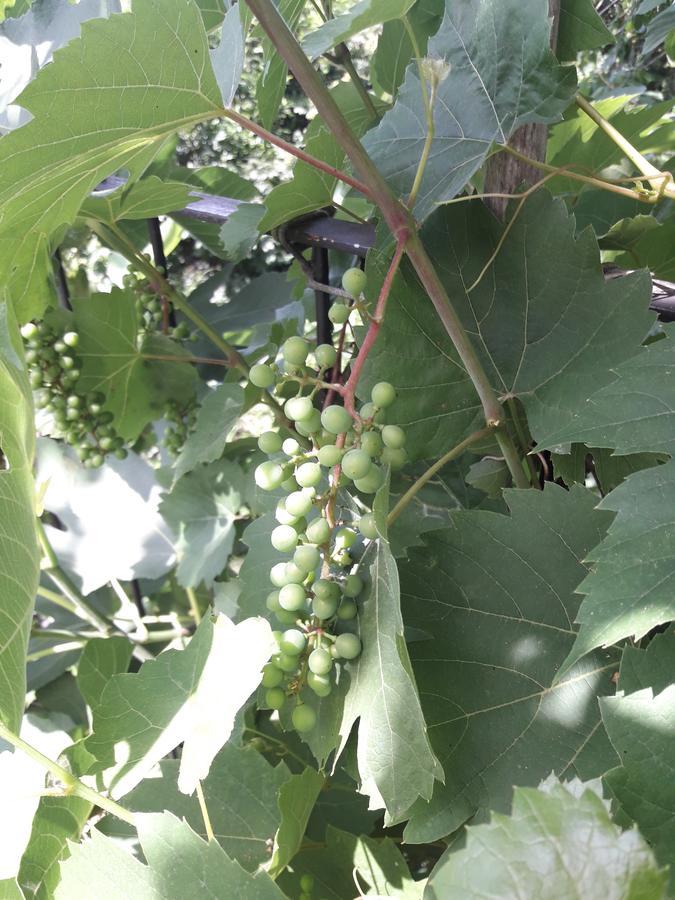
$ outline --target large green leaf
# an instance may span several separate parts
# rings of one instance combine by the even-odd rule
[[[83,392],[102,391],[106,398],[106,409],[113,413],[116,430],[127,440],[134,441],[148,423],[161,417],[168,401],[187,402],[193,396],[197,373],[189,363],[170,361],[190,356],[181,346],[164,335],[150,334],[138,343],[139,320],[135,297],[129,292],[114,288],[110,294],[98,294],[82,299],[74,299],[75,323],[80,336],[78,352],[84,362],[79,386]]]
[[[493,144],[505,144],[515,129],[526,122],[556,122],[571,99],[576,85],[573,70],[559,66],[549,48],[550,25],[545,4],[535,0],[447,0],[444,22],[428,44],[428,56],[443,59],[451,70],[439,87],[434,112],[435,130],[415,209],[417,219],[425,219],[439,204],[455,196],[483,164]],[[409,67],[394,108],[385,115],[378,127],[365,137],[364,145],[395,192],[405,197],[412,186],[428,133],[420,82],[416,66]]]
[[[120,636],[112,636],[108,638],[93,638],[88,641],[78,661],[77,682],[81,694],[86,702],[92,709],[99,705],[104,690],[108,682],[114,675],[126,673],[134,646],[127,638]]]
[[[176,477],[180,477],[189,472],[201,463],[208,463],[218,459],[222,453],[226,442],[241,413],[244,400],[244,391],[238,383],[224,383],[205,398],[198,412],[194,430],[189,435],[175,464]]]
[[[0,598],[0,719],[8,727],[18,733],[24,706],[26,684],[25,667],[33,604],[38,584],[39,555],[35,525],[35,505],[32,469],[34,449],[33,407],[21,350],[21,343],[11,309],[0,302]]]
[[[604,780],[619,804],[622,821],[635,822],[654,851],[659,862],[671,866],[671,886],[675,886],[675,764],[672,751],[675,734],[675,647],[672,630],[670,634],[657,636],[644,652],[630,648],[626,651],[632,658],[626,671],[623,659],[618,688],[626,694],[602,699],[601,706],[603,721],[622,765],[608,772]]]
[[[86,749],[98,760],[93,770],[102,772],[113,797],[120,797],[133,788],[151,770],[152,766],[179,744],[183,744],[178,788],[187,793],[193,792],[197,779],[206,776],[212,759],[228,739],[236,713],[259,683],[261,670],[276,646],[269,626],[263,619],[248,619],[235,626],[222,615],[212,624],[210,617],[205,618],[185,650],[168,650],[143,665],[137,674],[116,675],[108,683],[93,711],[93,734],[86,740]],[[223,692],[223,684],[229,684],[229,691]]]
[[[376,50],[370,62],[370,71],[371,79],[386,92],[394,96],[405,76],[405,70],[416,52],[405,24],[399,18],[385,22],[379,38]],[[407,13],[407,23],[413,34],[421,53],[425,53],[429,37],[438,29],[443,16],[445,5],[444,0],[417,0]]]
[[[609,900],[657,900],[665,896],[667,873],[659,869],[647,843],[636,830],[623,832],[612,822],[608,803],[603,800],[600,785],[594,781],[584,785],[577,780],[563,785],[551,776],[539,789],[519,788],[515,789],[511,816],[493,814],[491,823],[468,829],[465,848],[443,857],[431,876],[426,896],[431,900],[481,900],[488,897],[503,900],[556,900],[563,898],[605,898]]]
[[[311,59],[316,59],[337,45],[348,40],[362,30],[405,15],[413,4],[415,0],[360,0],[345,13],[325,22],[304,39],[302,45],[304,50]]]
[[[370,796],[370,807],[385,807],[387,821],[399,821],[419,796],[426,801],[431,797],[435,780],[442,777],[441,767],[431,748],[404,637],[403,619],[401,615],[399,580],[396,563],[385,540],[380,539],[372,543],[361,562],[361,569],[369,575],[369,586],[360,605],[358,627],[363,647],[360,657],[347,666],[349,676],[340,731],[341,742],[338,754],[343,750],[354,724],[358,719],[358,741],[357,760],[362,792]]]
[[[314,879],[313,895],[326,900],[342,900],[353,897],[358,884],[359,896],[390,897],[400,900],[421,900],[425,882],[413,881],[404,858],[395,843],[389,839],[377,840],[362,836],[358,837],[333,827],[328,827],[324,846],[301,851],[295,858],[292,872],[285,873],[279,880],[280,886],[293,898],[301,895],[300,881],[301,875],[311,875]]]
[[[273,855],[266,869],[275,879],[286,867],[300,848],[309,818],[325,781],[324,776],[307,766],[300,775],[293,775],[280,788],[278,798],[281,820],[274,842]]]
[[[275,119],[285,92],[288,70],[286,62],[264,33],[261,37],[264,54],[264,66],[256,84],[256,98],[261,122],[264,127],[271,128]],[[288,25],[289,29],[294,30],[300,18],[307,0],[282,0],[279,4],[279,12]]]
[[[250,874],[228,856],[216,841],[205,842],[186,824],[167,812],[160,814],[137,814],[139,839],[147,865],[142,864],[116,842],[93,829],[90,840],[75,847],[70,858],[62,866],[62,879],[55,893],[57,900],[90,900],[93,895],[110,900],[181,900],[194,895],[196,886],[203,900],[221,900],[226,897],[236,900],[283,900],[283,894],[265,873]]]
[[[612,261],[617,265],[625,268],[646,267],[658,278],[672,281],[675,277],[675,218],[671,217],[664,222],[660,223],[651,217],[642,216],[639,218],[653,223],[653,227],[646,229],[626,248],[627,252],[612,255]],[[603,246],[612,233],[611,231],[600,246]],[[622,225],[621,221],[618,226]]]
[[[615,379],[614,367],[640,351],[640,345],[654,317],[648,310],[650,281],[642,273],[606,282],[600,269],[596,240],[589,230],[575,237],[573,220],[563,203],[542,190],[527,201],[482,280],[470,290],[497,248],[503,229],[481,203],[466,203],[440,210],[426,225],[423,234],[427,249],[500,397],[520,397],[534,440],[578,416],[588,397],[590,384],[597,390]],[[394,284],[382,330],[368,360],[364,391],[375,381],[389,380],[398,388],[399,398],[391,410],[392,419],[406,426],[411,456],[437,456],[464,438],[478,416],[478,400],[449,338],[439,329],[437,315],[410,268],[405,266]],[[386,255],[373,256],[372,265],[380,279],[386,266]]]
[[[44,307],[50,238],[61,226],[73,221],[84,198],[105,175],[125,167],[134,178],[142,172],[169,134],[219,114],[222,98],[209,62],[207,38],[198,6],[191,0],[178,4],[170,0],[146,0],[131,13],[83,23],[81,37],[55,53],[54,59],[23,92],[18,102],[35,116],[31,122],[5,136],[0,144],[0,279],[23,320],[39,315]]]
[[[190,199],[190,188],[184,184],[163,181],[156,176],[150,176],[131,185],[127,188],[122,187],[102,196],[96,193],[86,199],[81,208],[80,215],[86,217],[92,217],[113,226],[117,221],[127,219],[134,220],[145,219],[182,209],[187,205]]]
[[[675,528],[671,504],[675,503],[675,460],[664,465],[634,474],[603,500],[599,508],[618,513],[606,537],[589,556],[594,568],[578,589],[585,596],[577,617],[581,629],[565,663],[565,668],[596,647],[608,646],[626,637],[640,638],[655,626],[675,619],[675,595],[672,588],[675,583]]]
[[[429,638],[411,643],[410,651],[433,747],[445,767],[446,784],[437,786],[431,803],[415,806],[405,834],[408,840],[423,842],[447,835],[473,816],[484,817],[488,809],[507,810],[513,785],[534,786],[549,773],[595,777],[608,769],[616,759],[603,731],[595,697],[613,690],[611,675],[618,665],[613,654],[596,654],[554,685],[556,675],[575,638],[573,621],[580,602],[575,590],[586,572],[582,560],[601,538],[611,517],[595,510],[592,494],[576,486],[569,492],[552,485],[544,491],[507,491],[511,516],[476,510],[453,512],[453,528],[426,536],[427,550],[413,550],[408,561],[400,566],[406,625],[427,633]]]
[[[597,48],[613,42],[613,35],[595,9],[593,0],[561,0],[560,11],[558,37],[555,50],[558,58],[562,60],[575,60],[579,51]]]

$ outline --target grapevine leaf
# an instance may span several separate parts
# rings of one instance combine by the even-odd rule
[[[448,76],[439,84],[433,112],[435,127],[415,209],[416,218],[423,221],[439,204],[454,197],[484,163],[493,144],[506,144],[514,130],[527,122],[552,122],[558,120],[575,91],[576,81],[572,69],[559,66],[549,48],[550,23],[545,5],[535,0],[464,0],[460,3],[446,1],[445,17],[438,32],[429,41],[427,56],[444,60],[450,68]],[[364,145],[395,192],[403,197],[410,193],[428,133],[422,90],[416,67],[410,66],[394,107],[364,139]]]
[[[194,429],[189,435],[175,464],[175,474],[178,479],[202,463],[209,463],[217,459],[222,453],[228,437],[235,425],[241,413],[244,400],[244,391],[237,383],[224,383],[206,397],[198,412]]]
[[[134,179],[141,173],[170,134],[221,113],[220,92],[209,63],[207,38],[198,6],[190,0],[178,5],[171,0],[147,0],[131,13],[83,23],[82,37],[61,49],[17,100],[35,119],[5,136],[0,145],[0,280],[24,321],[42,312],[49,269],[48,252],[51,236],[62,226],[73,221],[85,197],[107,174],[124,167]]]
[[[281,820],[277,797],[281,788],[291,776],[283,762],[274,768],[252,747],[238,747],[228,742],[215,757],[209,773],[201,784],[215,838],[229,856],[250,872],[269,861],[273,841]],[[207,838],[198,799],[179,792],[177,784],[179,764],[177,760],[165,759],[160,762],[160,775],[145,779],[124,798],[125,807],[135,812],[161,812],[165,810],[184,820],[202,837]],[[107,816],[99,826],[104,833],[115,838],[128,840],[133,834],[131,827],[113,816]]]
[[[646,267],[658,278],[672,281],[675,277],[675,219],[674,216],[659,224],[653,217],[641,216],[637,217],[648,225],[636,234],[637,229],[632,229],[633,239],[628,247],[622,248],[628,252],[612,255],[612,261],[617,265],[625,268]],[[622,220],[602,239],[601,246],[610,249],[609,242],[616,237],[616,231],[625,236],[626,226],[632,220]]]
[[[283,900],[283,894],[265,873],[250,874],[228,856],[216,841],[205,842],[186,824],[167,812],[140,814],[136,817],[140,842],[147,865],[141,863],[114,841],[93,828],[91,839],[73,848],[71,858],[62,865],[62,880],[56,892],[56,900],[88,900],[93,895],[119,900],[133,896],[134,900],[181,900],[194,894],[195,885],[199,885],[199,895],[207,900],[222,900],[223,896],[247,898],[254,900]]]
[[[415,52],[406,27],[400,19],[385,21],[377,46],[376,51],[371,61],[371,78],[385,91],[394,97],[405,76],[405,71]],[[445,5],[444,0],[417,0],[407,13],[408,25],[414,34],[421,53],[425,53],[429,37],[437,31],[443,16]]]
[[[259,223],[265,213],[265,207],[256,203],[244,203],[239,206],[222,226],[220,230],[220,239],[226,259],[234,263],[239,262],[249,255],[259,236]]]
[[[264,56],[264,66],[256,84],[256,97],[261,123],[265,128],[271,128],[275,119],[285,92],[288,70],[286,63],[267,36],[261,34]],[[290,30],[294,30],[300,18],[305,6],[305,0],[281,0],[279,7],[279,12],[286,22]]]
[[[639,639],[654,627],[675,618],[675,599],[672,588],[675,577],[675,554],[673,541],[675,534],[672,511],[675,500],[675,460],[666,464],[634,474],[604,499],[599,508],[617,513],[606,537],[589,556],[594,568],[578,589],[585,596],[577,617],[580,627],[579,635],[564,664],[564,670],[594,648],[609,645],[629,636]]]
[[[641,55],[645,58],[662,43],[664,42],[672,30],[675,29],[675,3],[671,3],[668,7],[660,12],[649,22],[646,33]]]
[[[115,287],[110,294],[96,294],[85,299],[74,299],[75,323],[80,336],[78,352],[83,361],[82,375],[78,387],[84,392],[102,391],[106,398],[106,409],[113,413],[115,427],[121,436],[130,441],[135,440],[148,423],[161,417],[168,400],[185,403],[192,397],[196,381],[196,373],[192,366],[184,362],[167,361],[164,357],[171,359],[189,358],[189,354],[177,343],[162,335],[148,334],[139,345],[138,338],[139,323],[135,296]]]
[[[226,109],[231,106],[239,84],[245,59],[244,36],[241,21],[239,7],[233,4],[225,15],[223,22],[220,42],[217,48],[210,50],[210,58],[222,98],[223,105]]]
[[[88,641],[78,661],[77,682],[81,694],[86,702],[92,709],[100,704],[103,692],[109,680],[115,675],[126,673],[132,653],[134,647],[129,640],[120,636],[113,636],[108,638],[93,638]]]
[[[413,4],[415,0],[360,0],[344,14],[328,20],[306,37],[302,43],[303,49],[313,61],[337,45],[348,40],[356,34],[365,29],[405,15]]]
[[[244,473],[236,463],[225,460],[196,468],[178,480],[163,500],[160,509],[162,515],[178,536],[176,545],[178,558],[177,577],[179,584],[188,587],[196,587],[203,582],[206,587],[211,587],[215,578],[223,571],[231,554],[235,536],[235,525],[240,508],[243,504],[242,491]]]
[[[675,658],[675,631],[672,627],[666,632],[657,634],[650,641],[645,651],[636,647],[626,646],[623,651],[622,655],[619,682],[619,689],[627,693],[633,693],[650,686],[656,695],[673,683],[673,662]]]
[[[484,277],[469,291],[494,253],[504,231],[481,203],[467,203],[439,211],[427,224],[423,234],[428,251],[499,395],[520,397],[534,438],[558,429],[563,422],[573,421],[588,398],[589,384],[599,389],[615,379],[614,367],[640,352],[640,345],[654,318],[648,309],[649,281],[643,273],[605,282],[600,269],[596,240],[589,230],[575,237],[573,220],[562,203],[541,190],[526,201]],[[389,380],[396,386],[400,396],[391,410],[392,419],[407,427],[409,452],[412,457],[439,455],[463,439],[476,422],[478,408],[475,394],[449,338],[439,333],[436,313],[409,267],[404,266],[394,284],[382,329],[370,357],[362,389],[365,393],[374,381]],[[373,281],[382,277],[387,254],[372,255]]]
[[[574,483],[585,485],[587,476],[586,469],[586,460],[589,453],[592,458],[594,475],[603,495],[613,490],[632,473],[658,465],[666,461],[667,455],[646,453],[623,455],[612,455],[611,449],[590,447],[575,443],[571,448],[570,453],[551,453],[556,478],[560,477],[568,486]]]
[[[122,187],[110,193],[95,192],[85,200],[80,211],[81,216],[94,218],[113,226],[118,220],[140,220],[183,209],[190,200],[190,188],[180,183],[163,181],[156,176],[150,176],[130,185],[127,189]]]
[[[314,879],[313,893],[325,900],[343,900],[354,895],[355,873],[357,873],[361,896],[393,897],[402,900],[421,900],[424,887],[424,881],[413,881],[404,858],[393,841],[387,839],[379,840],[351,834],[330,826],[326,834],[325,846],[300,852],[295,858],[293,872],[284,873],[279,880],[280,886],[291,896],[300,896],[300,877],[304,874],[312,875]]]
[[[37,481],[43,493],[43,507],[58,517],[65,530],[45,525],[48,537],[58,557],[73,575],[85,594],[90,594],[113,578],[128,580],[137,577],[160,577],[176,562],[172,534],[159,513],[161,494],[156,472],[145,460],[133,453],[124,460],[108,459],[104,466],[96,470],[84,469],[71,450],[51,439],[39,439]]]
[[[554,685],[555,677],[576,636],[572,623],[580,601],[575,591],[586,571],[582,561],[601,538],[611,517],[595,510],[592,494],[576,486],[569,492],[552,485],[544,491],[506,491],[511,516],[478,510],[452,512],[454,528],[426,536],[427,550],[415,550],[401,567],[402,591],[406,626],[426,631],[430,638],[409,645],[433,747],[445,767],[446,784],[437,786],[431,803],[415,805],[405,837],[422,843],[449,834],[473,816],[484,816],[488,809],[505,810],[509,806],[513,784],[535,785],[550,772],[595,778],[613,764],[615,757],[602,729],[595,697],[613,690],[611,676],[617,665],[612,654],[596,654]]]
[[[518,787],[514,793],[511,816],[492,814],[491,823],[468,828],[465,848],[443,857],[432,874],[426,895],[432,900],[476,900],[490,896],[503,898],[530,897],[540,900],[557,900],[562,897],[592,897],[601,895],[609,900],[664,898],[668,873],[658,869],[650,848],[636,829],[624,832],[612,822],[608,803],[603,800],[600,784],[596,782],[582,783],[576,779],[564,785],[551,776],[538,789]]]
[[[597,48],[612,43],[614,39],[611,32],[595,9],[592,0],[562,0],[560,7],[559,27],[556,45],[556,55],[561,60],[575,60],[578,52]]]
[[[196,0],[198,6],[203,19],[205,28],[208,33],[218,27],[223,21],[225,10],[229,0]]]
[[[660,864],[673,866],[675,862],[675,799],[674,764],[672,750],[675,733],[675,684],[671,684],[656,695],[650,687],[628,695],[605,698],[601,701],[603,721],[621,762],[620,766],[607,773],[604,780],[618,803],[622,817],[635,822],[653,850]],[[670,644],[671,683],[674,658]]]
[[[369,546],[360,566],[371,578],[360,605],[358,625],[363,648],[357,660],[347,666],[350,680],[345,697],[338,754],[342,753],[355,721],[359,721],[357,759],[362,792],[370,796],[370,808],[385,808],[387,821],[399,821],[418,797],[428,800],[432,793],[435,779],[442,778],[442,769],[431,748],[404,638],[400,602],[399,580],[396,563],[386,542],[382,538]]]
[[[11,309],[0,302],[0,542],[4,549],[0,556],[0,714],[0,720],[18,733],[24,706],[26,683],[25,676],[26,654],[34,599],[38,584],[39,556],[35,526],[34,488],[32,470],[34,450],[34,433],[32,400],[20,349],[21,343]]]
[[[228,739],[236,713],[259,683],[261,670],[275,646],[268,623],[260,619],[247,619],[236,626],[222,615],[213,624],[208,616],[202,623],[185,650],[168,650],[143,665],[138,673],[117,675],[110,680],[93,712],[93,734],[86,740],[86,749],[98,760],[95,771],[105,771],[105,779],[113,796],[121,797],[145,777],[155,763],[180,743],[184,742],[178,788],[187,793],[194,791],[197,779],[205,777],[214,756]],[[222,691],[223,682],[232,685],[227,694]]]
[[[300,775],[293,775],[279,788],[278,801],[281,820],[274,842],[273,856],[266,868],[272,878],[276,878],[294,857],[301,845],[309,818],[325,780],[324,776],[307,766]]]
[[[14,877],[10,879],[4,879],[0,880],[0,900],[25,900],[25,895],[19,886],[17,881]],[[2,15],[2,4],[0,1],[0,19]]]

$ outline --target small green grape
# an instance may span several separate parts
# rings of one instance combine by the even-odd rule
[[[317,648],[309,655],[308,664],[310,671],[318,675],[327,675],[331,670],[333,663],[330,653],[325,648]]]
[[[283,633],[280,646],[283,652],[292,656],[297,656],[301,654],[305,648],[307,643],[307,639],[304,633],[297,629],[289,629]]]
[[[311,731],[314,727],[316,723],[316,714],[312,708],[303,704],[298,704],[293,711],[292,716],[292,723],[294,728],[300,733]]]
[[[374,493],[383,485],[385,476],[383,470],[372,464],[369,472],[362,478],[354,480],[355,487],[360,491],[367,494]]]
[[[286,572],[286,563],[280,562],[271,567],[270,573],[270,580],[273,585],[278,588],[281,588],[290,582],[287,577]]]
[[[326,579],[320,579],[313,585],[313,592],[315,597],[326,600],[334,600],[337,604],[340,594],[340,589],[338,584],[334,581]]]
[[[266,608],[271,612],[278,612],[281,608],[279,602],[279,590],[271,591],[267,596],[266,601]]]
[[[301,447],[297,440],[293,438],[288,438],[283,441],[282,446],[282,450],[287,456],[292,457],[298,455],[301,451]]]
[[[299,522],[299,517],[294,515],[287,510],[286,505],[286,499],[282,499],[278,501],[275,513],[275,518],[278,523],[285,525],[295,525]]]
[[[404,446],[406,439],[406,435],[402,428],[396,425],[385,425],[382,430],[382,440],[386,447],[393,449],[400,449]]]
[[[298,584],[287,584],[280,588],[279,595],[279,602],[282,609],[292,612],[299,611],[305,605],[306,596],[304,588]]]
[[[304,365],[310,348],[308,343],[304,338],[295,336],[287,339],[282,346],[281,351],[284,360],[291,365],[297,367]]]
[[[296,423],[296,430],[305,437],[312,435],[319,431],[321,427],[321,421],[319,409],[313,408],[310,415],[305,419]]]
[[[359,268],[353,267],[348,269],[343,273],[342,280],[343,289],[355,297],[359,297],[365,288],[367,279],[365,273]]]
[[[306,892],[311,893],[315,883],[314,878],[311,874],[303,874],[300,879],[300,887],[302,891]]]
[[[361,652],[362,648],[361,642],[356,635],[349,633],[340,634],[336,639],[335,644],[337,651],[342,658],[349,660],[357,658]]]
[[[284,412],[289,419],[299,422],[306,420],[311,416],[314,409],[311,399],[308,397],[293,397],[286,401],[284,408]]]
[[[272,530],[270,538],[272,546],[280,552],[291,552],[297,546],[298,540],[298,533],[291,525],[279,525]]]
[[[350,308],[345,303],[335,302],[330,307],[328,311],[328,319],[335,325],[342,325],[348,320],[351,312]]]
[[[254,478],[257,485],[262,489],[266,491],[272,491],[278,488],[282,483],[284,476],[284,470],[279,464],[272,461],[265,461],[255,468]]]
[[[316,546],[308,544],[296,548],[293,558],[293,562],[300,568],[309,573],[315,571],[321,560],[321,554]]]
[[[322,599],[318,597],[315,597],[312,602],[312,613],[319,619],[324,620],[332,618],[335,614],[337,609],[337,601],[332,599]]]
[[[381,458],[381,462],[386,465],[389,465],[393,471],[398,471],[404,467],[408,458],[405,449],[394,449],[389,447],[385,447],[382,452]]]
[[[336,548],[349,548],[353,546],[357,539],[357,534],[353,529],[347,528],[339,528],[335,537],[335,544]]]
[[[315,486],[320,482],[322,475],[320,464],[310,462],[299,465],[295,472],[295,478],[299,485],[306,487],[311,487]]]
[[[374,515],[372,513],[368,513],[363,515],[358,522],[358,529],[365,538],[374,539],[378,537],[378,533]]]
[[[278,452],[282,446],[282,438],[277,432],[267,431],[260,435],[257,441],[259,449],[266,454],[271,455]]]
[[[271,687],[265,693],[265,703],[266,707],[276,710],[282,709],[286,701],[286,693],[279,687]]]
[[[345,597],[353,599],[360,595],[364,586],[362,579],[356,574],[351,574],[346,579],[343,588],[343,592]]]
[[[251,368],[248,374],[249,381],[255,386],[259,388],[265,389],[273,385],[276,379],[275,372],[269,365],[263,364],[254,364]]]
[[[299,665],[298,656],[297,654],[290,654],[283,652],[275,657],[275,664],[286,673],[295,673],[298,669]]]
[[[299,517],[307,515],[311,510],[313,505],[311,496],[304,491],[294,491],[287,496],[285,500],[285,509],[291,514]]]
[[[371,399],[374,405],[379,408],[386,408],[392,405],[396,398],[396,392],[394,387],[388,382],[379,382],[372,387],[371,394]]]
[[[318,459],[320,464],[328,468],[332,468],[341,461],[344,451],[333,444],[326,444],[319,449],[318,454]]]
[[[325,544],[330,539],[331,530],[327,521],[323,518],[318,518],[308,524],[306,531],[306,535],[309,542],[319,545]]]
[[[263,669],[262,682],[263,687],[272,688],[279,686],[283,682],[284,672],[272,663],[268,663]]]
[[[26,340],[33,340],[38,337],[39,333],[39,329],[37,325],[33,322],[29,322],[21,327],[20,332],[22,337]]]
[[[332,692],[332,687],[330,677],[326,675],[318,675],[315,673],[310,671],[307,675],[307,685],[316,695],[323,698],[328,696]]]
[[[353,480],[364,478],[370,471],[372,464],[370,457],[364,450],[356,449],[347,451],[342,460],[342,472],[349,478]]]
[[[358,609],[356,604],[353,599],[343,599],[337,611],[338,620],[352,620],[357,614]]]
[[[297,621],[297,613],[280,609],[275,612],[275,617],[280,624],[286,627],[295,625]]]
[[[292,561],[290,561],[285,564],[284,571],[285,569],[286,584],[300,584],[305,580],[307,573],[299,567]]]
[[[371,420],[377,424],[383,424],[386,417],[384,410],[378,408],[372,403],[368,402],[368,403],[363,404],[360,410],[360,415],[363,420]]]
[[[331,344],[321,344],[316,347],[314,354],[317,364],[320,369],[330,368],[334,365],[337,358],[337,352]]]
[[[330,405],[324,409],[320,416],[322,427],[331,434],[338,435],[347,432],[353,424],[351,415],[344,407],[337,405]]]
[[[370,431],[364,433],[361,438],[361,448],[372,458],[379,456],[382,450],[383,444],[382,438],[377,431]]]

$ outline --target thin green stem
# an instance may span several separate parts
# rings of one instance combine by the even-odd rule
[[[215,837],[202,786],[201,781],[197,781],[196,792],[208,841],[211,842],[215,841]]]
[[[530,474],[530,479],[533,487],[540,488],[539,476],[533,459],[529,452],[527,436],[521,424],[516,402],[514,398],[507,398],[507,406],[510,412],[519,445],[519,448],[528,466]]]
[[[187,587],[186,591],[192,616],[196,625],[200,624],[202,617],[197,598],[194,589]]]
[[[46,657],[62,653],[80,650],[84,642],[82,640],[66,642],[48,647],[41,650],[35,651],[26,655],[26,662],[34,662]]]
[[[99,793],[86,785],[57,763],[44,755],[40,751],[6,728],[4,724],[0,722],[0,737],[41,765],[65,785],[65,794],[74,795],[86,800],[132,825],[135,825],[134,815],[115,801]]]
[[[387,523],[389,527],[393,523],[419,492],[434,476],[439,471],[446,465],[460,456],[471,445],[493,434],[494,429],[486,428],[476,431],[446,453],[423,473],[399,499],[387,516]]]
[[[37,591],[37,595],[43,598],[76,616],[79,616],[78,608],[75,603],[71,602],[68,598],[62,595],[43,587],[42,585],[39,585]]]
[[[427,125],[427,133],[411,190],[407,202],[408,209],[413,209],[424,175],[435,134],[435,125],[433,113],[433,108],[436,95],[436,85],[433,81],[430,86],[430,90],[428,95],[425,94],[425,109]]]
[[[370,116],[373,124],[377,124],[380,120],[380,116],[366,87],[358,73],[352,59],[351,54],[346,44],[342,43],[336,47],[336,55],[337,59],[349,76],[363,104],[366,111]]]

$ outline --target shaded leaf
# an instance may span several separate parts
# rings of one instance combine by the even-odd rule
[[[206,397],[198,411],[194,429],[189,435],[175,464],[175,473],[178,478],[191,471],[201,463],[209,463],[219,458],[223,451],[228,437],[235,425],[241,413],[244,400],[244,392],[240,385],[233,383],[223,383]]]
[[[586,485],[586,463],[589,453],[592,459],[593,473],[601,491],[605,494],[613,490],[626,478],[635,472],[658,465],[667,459],[666,455],[645,453],[615,456],[610,449],[604,448],[588,447],[582,444],[573,443],[569,453],[555,452],[551,454],[556,479],[561,478],[568,486],[574,484]]]
[[[221,227],[220,232],[220,238],[226,258],[232,262],[238,262],[249,255],[259,237],[259,224],[265,213],[265,208],[262,204],[250,203],[242,203]]]
[[[413,4],[414,0],[360,0],[345,13],[328,20],[312,32],[303,40],[302,45],[305,52],[312,60],[316,59],[337,45],[348,40],[362,30],[405,15]]]
[[[575,60],[578,52],[597,48],[614,42],[613,35],[595,9],[592,0],[561,0],[560,9],[558,37],[555,50],[557,57],[561,60]]]
[[[668,7],[652,18],[648,25],[642,50],[642,57],[645,57],[658,47],[662,43],[666,40],[669,34],[675,27],[675,3],[671,3]]]
[[[576,780],[564,785],[551,776],[537,789],[519,787],[515,789],[511,816],[492,814],[491,823],[467,829],[466,847],[441,859],[431,876],[427,894],[430,900],[476,900],[487,897],[557,900],[562,897],[605,897],[609,900],[656,900],[665,896],[666,873],[659,870],[647,844],[636,830],[623,832],[611,820],[608,803],[602,799],[600,785],[594,781],[585,785]]]
[[[371,59],[370,70],[371,78],[385,91],[394,97],[404,78],[406,69],[414,54],[413,46],[406,28],[400,18],[385,22],[380,35],[375,53]],[[444,0],[417,0],[407,13],[408,23],[414,34],[421,53],[425,54],[428,39],[438,28],[442,20],[445,7]]]
[[[240,81],[245,59],[244,35],[238,5],[232,4],[224,17],[219,45],[214,49],[209,51],[211,63],[220,91],[223,105],[226,109],[231,106]]]
[[[671,627],[668,631],[654,636],[644,651],[637,647],[625,646],[622,655],[619,682],[619,689],[627,693],[632,693],[647,687],[651,687],[656,695],[673,683],[673,661],[675,657],[675,630]]]
[[[104,690],[109,680],[115,675],[126,673],[133,650],[133,644],[123,636],[112,636],[108,638],[93,638],[88,641],[79,659],[77,671],[77,681],[79,689],[86,702],[92,709],[99,705]]]
[[[553,770],[560,776],[596,777],[612,765],[616,758],[603,732],[596,697],[614,690],[611,677],[617,666],[614,654],[596,654],[554,684],[559,669],[575,638],[573,622],[581,598],[574,592],[587,570],[581,562],[601,538],[611,517],[595,510],[592,494],[576,486],[569,492],[551,484],[543,491],[506,491],[511,516],[476,510],[452,512],[454,528],[426,536],[427,550],[415,550],[401,567],[405,623],[429,635],[409,646],[432,744],[445,769],[446,785],[437,785],[431,803],[414,806],[405,839],[423,843],[449,834],[473,817],[484,818],[488,809],[505,810],[509,807],[513,785],[535,785]]]
[[[266,868],[272,877],[276,878],[292,859],[300,848],[308,821],[320,791],[324,784],[324,776],[310,768],[305,768],[301,774],[292,776],[279,788],[278,801],[281,820],[275,839],[272,858]]]
[[[80,215],[94,218],[111,225],[120,220],[141,220],[182,209],[190,202],[190,188],[182,184],[163,181],[156,176],[149,176],[127,187],[123,186],[111,192],[95,192],[86,199],[81,208]]]
[[[282,56],[276,49],[264,32],[261,36],[264,55],[264,65],[263,70],[256,82],[256,98],[261,124],[266,128],[271,129],[278,112],[286,87],[288,68]],[[286,22],[290,30],[294,30],[304,9],[306,0],[281,0],[277,9]]]

